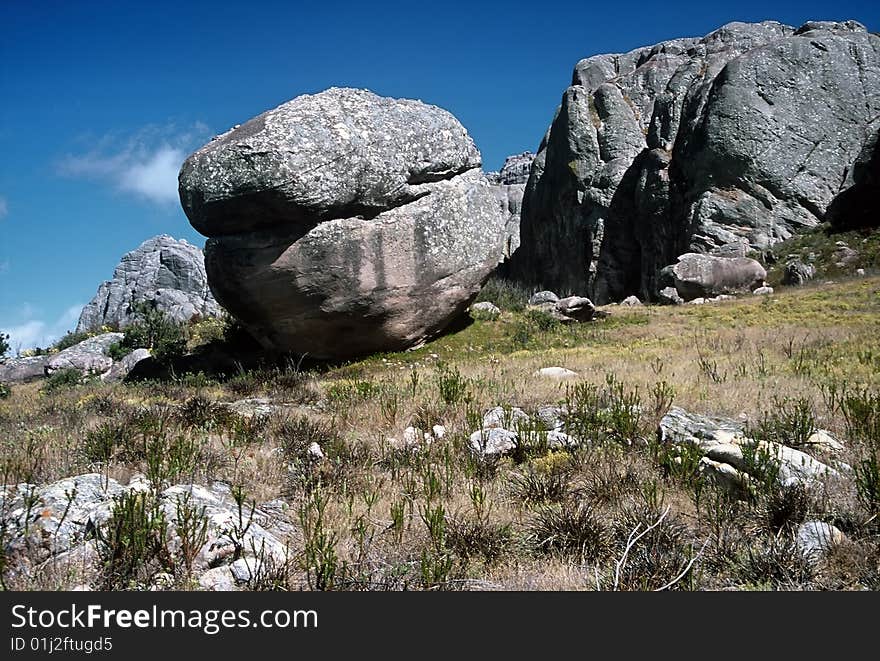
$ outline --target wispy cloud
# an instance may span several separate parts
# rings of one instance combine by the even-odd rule
[[[0,332],[6,333],[10,336],[9,343],[13,354],[36,347],[46,347],[50,345],[68,331],[74,328],[84,305],[73,305],[66,309],[59,318],[53,321],[46,321],[41,319],[29,318],[35,311],[27,302],[18,315],[24,320],[16,325],[0,328]]]
[[[0,219],[5,218],[8,214],[8,202],[4,196],[0,196]]]
[[[90,179],[108,183],[118,190],[160,205],[171,206],[178,203],[178,172],[187,155],[205,141],[210,132],[205,124],[198,122],[192,126],[182,129],[172,125],[161,127],[149,126],[132,135],[108,134],[95,141],[93,147],[84,153],[67,155],[59,161],[58,172],[65,176]]]

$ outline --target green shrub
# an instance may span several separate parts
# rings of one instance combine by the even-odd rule
[[[163,571],[173,571],[174,563],[168,548],[168,525],[165,514],[158,499],[154,493],[127,492],[115,498],[111,516],[105,527],[97,530],[99,556],[103,565],[100,588],[104,590],[128,589],[150,584],[156,574]]]
[[[8,334],[0,333],[0,358],[4,357],[8,351],[10,351],[11,347],[8,342],[10,337]]]
[[[54,392],[62,389],[69,388],[79,385],[83,379],[83,373],[79,370],[75,368],[65,368],[55,372],[46,379],[43,389],[47,392]]]
[[[124,349],[133,350],[137,348],[146,348],[150,350],[154,358],[161,362],[168,362],[185,354],[187,344],[184,325],[174,321],[168,317],[151,303],[142,303],[135,307],[137,321],[126,328],[124,337],[121,342],[117,354]]]
[[[109,356],[115,361],[121,360],[133,351],[135,347],[125,346],[122,341],[116,342],[110,345],[107,352]]]
[[[4,399],[8,398],[11,394],[11,388],[6,384],[0,381],[0,399]]]
[[[87,339],[93,335],[91,333],[83,331],[84,332],[68,332],[52,346],[54,350],[61,351],[77,344]]]
[[[525,309],[530,295],[529,290],[517,283],[493,276],[488,279],[474,302],[491,302],[503,310],[508,311],[521,311]]]

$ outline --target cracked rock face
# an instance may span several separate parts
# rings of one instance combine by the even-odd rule
[[[580,291],[599,304],[633,295],[655,300],[660,270],[682,253],[694,252],[743,257],[751,249],[762,250],[822,221],[830,208],[837,226],[864,224],[863,216],[876,216],[875,140],[880,112],[880,38],[853,21],[809,23],[798,29],[770,21],[756,24],[731,23],[702,38],[677,39],[617,55],[600,55],[580,61],[535,160],[522,202],[520,247],[510,262],[511,275],[528,284],[541,284],[558,291]]]
[[[505,223],[492,190],[481,170],[481,155],[461,124],[448,111],[416,101],[380,97],[366,90],[332,88],[318,94],[300,96],[216,138],[186,159],[179,176],[181,203],[194,228],[209,237],[205,252],[207,275],[216,298],[268,348],[302,353],[321,358],[341,358],[410,347],[442,331],[456,316],[464,312],[502,256]]]
[[[95,330],[107,325],[123,328],[135,320],[134,305],[143,302],[154,302],[157,308],[176,321],[185,322],[196,316],[217,316],[222,312],[209,290],[202,252],[198,247],[165,234],[147,240],[134,250],[124,255],[114,271],[112,280],[102,283],[95,296],[82,310],[77,327],[78,332]]]

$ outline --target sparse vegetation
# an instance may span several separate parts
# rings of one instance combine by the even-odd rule
[[[96,540],[103,570],[91,585],[109,589],[190,588],[205,530],[205,510],[187,499],[161,508],[157,494],[173,484],[226,483],[239,511],[227,530],[232,552],[252,563],[247,589],[465,589],[471,586],[520,589],[650,590],[659,589],[878,589],[880,544],[880,341],[877,334],[880,279],[867,277],[835,284],[784,290],[767,299],[748,298],[705,306],[615,308],[613,316],[597,323],[562,326],[490,298],[504,310],[496,322],[479,321],[413,351],[379,355],[344,365],[303,366],[300,362],[241,368],[223,376],[194,373],[153,381],[111,385],[63,371],[40,383],[12,385],[10,397],[0,399],[0,470],[4,484],[40,484],[91,471],[124,482],[141,473],[151,489],[119,498]],[[824,461],[852,466],[820,489],[779,485],[778,463],[762,444],[743,447],[743,462],[754,475],[748,494],[737,499],[704,477],[698,451],[657,442],[657,421],[674,405],[697,412],[739,419],[754,438],[817,452]],[[288,504],[288,560],[246,547],[255,505],[279,498]],[[481,427],[484,413],[502,405],[505,425],[519,432],[519,445],[505,456],[479,457],[469,447],[470,434]],[[808,562],[796,546],[797,528],[807,520],[835,524],[849,539],[818,562]],[[550,446],[540,407],[555,406],[567,433],[583,440],[579,446]],[[21,579],[9,573],[10,559],[1,557],[4,584],[14,588],[55,587],[50,577]],[[203,322],[186,332],[191,347],[227,339]],[[535,369],[562,364],[581,376],[565,383],[533,376]],[[814,450],[808,440],[820,428],[842,441],[844,450]],[[514,405],[532,418],[514,420]],[[171,517],[180,543],[170,544]],[[176,330],[169,346],[182,350]]]

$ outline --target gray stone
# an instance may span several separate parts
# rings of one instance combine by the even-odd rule
[[[119,382],[124,380],[136,367],[140,363],[151,358],[150,351],[144,348],[140,348],[134,350],[125,356],[120,360],[113,363],[112,367],[106,373],[102,375],[102,379],[107,382]]]
[[[134,308],[138,303],[150,303],[175,321],[186,322],[196,316],[218,316],[222,312],[209,290],[202,251],[196,246],[163,234],[147,240],[134,250],[124,255],[114,271],[113,278],[100,286],[96,295],[82,310],[77,326],[77,331],[97,330],[106,325],[123,328],[136,320]]]
[[[840,205],[840,216],[877,217],[876,117],[880,114],[880,38],[855,22],[814,22],[799,29],[769,21],[755,24],[731,23],[702,38],[678,39],[616,55],[600,55],[579,61],[552,123],[538,149],[521,207],[521,245],[508,264],[509,274],[526,285],[542,284],[557,290],[582,292],[599,305],[635,294],[646,300],[670,283],[661,284],[660,270],[685,251],[728,257],[766,248],[822,221],[837,199],[851,194],[855,201]]]
[[[517,434],[511,431],[496,427],[475,431],[469,438],[469,445],[472,452],[482,457],[489,457],[506,454],[515,449],[517,445]]]
[[[482,425],[483,429],[496,428],[502,428],[510,430],[515,430],[517,426],[528,422],[530,419],[527,413],[518,407],[506,407],[498,406],[491,409],[484,414],[482,421]]]
[[[578,376],[577,372],[562,367],[554,366],[541,368],[534,373],[534,376],[556,380],[567,380],[575,378]]]
[[[45,376],[45,367],[51,356],[47,355],[40,356],[8,358],[0,364],[0,382],[13,383],[18,383],[36,380]]]
[[[818,561],[834,546],[843,542],[847,539],[845,534],[833,525],[819,521],[806,521],[799,526],[796,539],[798,548],[808,560],[814,563]]]
[[[685,302],[674,287],[668,286],[660,290],[657,295],[657,302],[663,305],[679,305]]]
[[[491,187],[480,170],[481,156],[463,127],[448,111],[416,101],[384,98],[365,90],[333,88],[317,94],[298,97],[247,122],[199,149],[186,160],[179,175],[181,203],[193,227],[209,237],[205,251],[206,271],[217,301],[239,319],[266,348],[291,351],[319,358],[343,358],[414,346],[437,334],[466,309],[502,257],[505,224]]]
[[[750,456],[754,456],[775,464],[778,468],[777,480],[780,485],[813,484],[822,479],[839,476],[838,471],[817,460],[805,452],[776,443],[756,440],[746,437],[742,424],[736,421],[693,414],[678,407],[672,407],[659,424],[658,434],[659,442],[676,445],[690,445],[698,449],[705,459],[731,466],[737,470],[746,473],[753,468]],[[717,466],[710,466],[707,470],[719,470]]]
[[[486,319],[493,320],[498,318],[502,312],[497,306],[490,302],[480,302],[472,305],[470,308],[471,315],[476,319]]]
[[[102,374],[110,370],[113,365],[113,360],[108,354],[110,346],[121,341],[125,334],[116,332],[97,335],[61,351],[50,358],[45,364],[45,373],[49,375],[63,369],[77,369],[85,375]]]
[[[500,210],[505,217],[505,230],[504,257],[508,260],[520,245],[520,237],[519,230],[521,207],[525,188],[530,172],[534,156],[531,152],[525,152],[520,154],[507,157],[501,171],[497,173],[491,172],[486,175],[493,187]]]
[[[701,475],[713,482],[719,487],[724,489],[738,497],[746,497],[749,493],[750,479],[748,475],[738,470],[732,465],[705,457],[699,460],[698,469]]]
[[[678,258],[678,262],[670,266],[666,272],[672,279],[675,288],[685,302],[699,297],[706,298],[722,294],[743,293],[752,291],[763,284],[767,274],[765,270],[756,260],[740,257],[733,258],[694,253],[686,253]]]
[[[755,289],[752,293],[757,296],[761,296],[770,295],[774,293],[774,288],[767,286],[762,286]]]
[[[528,301],[528,305],[535,306],[551,303],[555,304],[560,299],[553,291],[544,291],[540,291],[532,295]]]
[[[619,305],[630,307],[639,307],[644,305],[639,298],[635,296],[629,296],[621,301]]]
[[[591,321],[596,315],[596,309],[592,302],[587,297],[574,296],[570,296],[565,298],[559,299],[556,303],[556,309],[561,315],[580,322]]]
[[[800,258],[795,258],[786,262],[781,283],[788,286],[800,286],[813,279],[816,274],[816,268],[811,264],[807,264],[800,260]]]

